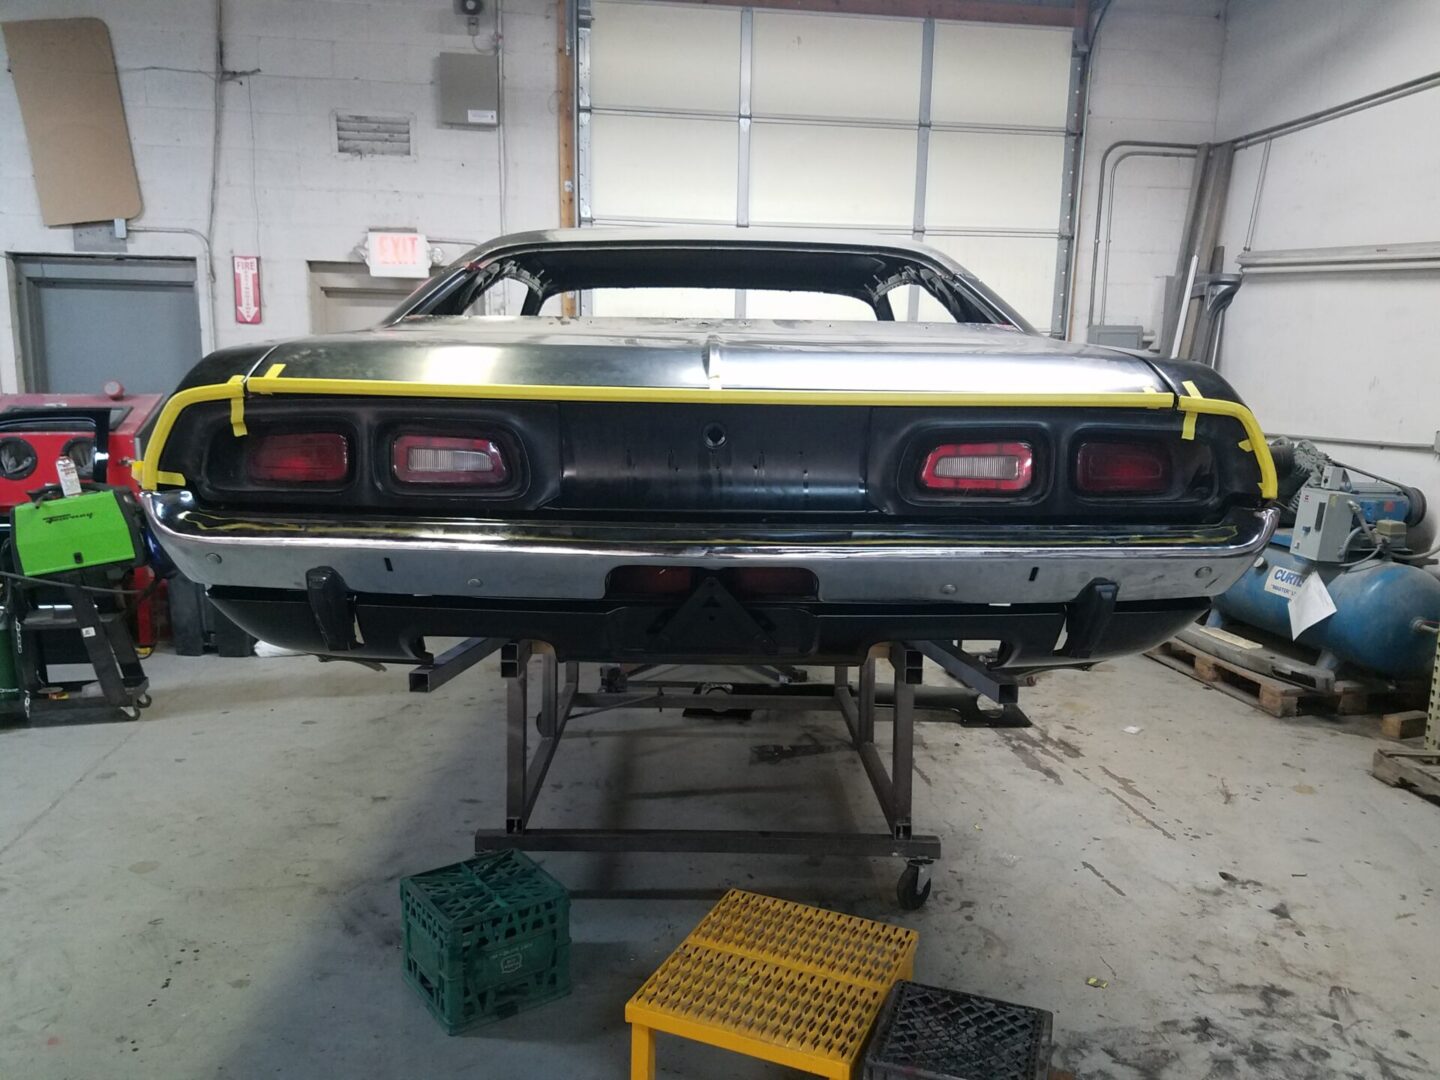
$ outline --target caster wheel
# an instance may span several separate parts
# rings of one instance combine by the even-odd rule
[[[920,909],[929,898],[932,886],[928,864],[909,863],[898,879],[896,893],[899,906],[904,910],[911,911]]]
[[[135,700],[135,704],[141,709],[149,708],[153,703],[152,698],[147,694],[142,694]]]

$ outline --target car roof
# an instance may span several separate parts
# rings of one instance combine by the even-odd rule
[[[651,227],[594,226],[590,227],[527,231],[500,236],[477,246],[465,256],[465,261],[485,258],[498,251],[520,247],[555,246],[559,247],[628,245],[668,247],[703,246],[829,248],[840,250],[879,250],[908,253],[942,265],[969,278],[974,277],[944,252],[916,241],[904,234],[887,234],[864,230],[751,228],[715,226]]]

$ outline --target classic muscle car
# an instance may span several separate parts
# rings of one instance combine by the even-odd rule
[[[562,659],[856,661],[881,641],[969,642],[997,670],[1084,664],[1150,647],[1193,620],[1250,565],[1275,525],[1275,471],[1260,427],[1226,382],[1209,367],[1060,342],[1034,332],[1016,312],[947,256],[904,240],[827,235],[586,229],[507,236],[473,251],[423,284],[376,329],[219,351],[202,360],[166,405],[139,469],[150,526],[171,559],[233,619],[264,640],[314,653],[376,659],[425,659],[427,638],[484,636],[548,641]],[[736,295],[760,297],[817,293],[826,310],[848,303],[869,321],[734,318]],[[561,297],[582,294],[612,311],[652,289],[651,302],[724,304],[725,317],[565,317]],[[899,298],[916,288],[947,322],[905,321]],[[505,294],[519,314],[489,314]]]

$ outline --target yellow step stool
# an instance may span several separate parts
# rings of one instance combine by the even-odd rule
[[[668,1033],[837,1080],[849,1080],[868,1033],[889,989],[898,980],[912,978],[918,933],[905,928],[739,890],[730,890],[629,1000],[624,1014],[632,1029],[631,1080],[653,1080],[655,1073],[654,1032]]]

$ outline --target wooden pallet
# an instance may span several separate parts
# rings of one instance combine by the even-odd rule
[[[1177,640],[1199,651],[1235,666],[1273,677],[1287,683],[1308,686],[1321,691],[1333,691],[1336,681],[1335,670],[1294,656],[1295,646],[1287,653],[1276,643],[1254,639],[1228,629],[1197,625],[1185,628],[1175,635]]]
[[[1440,800],[1440,752],[1415,748],[1384,749],[1376,750],[1372,762],[1372,775],[1390,785],[1413,789],[1418,793],[1432,799]]]
[[[1240,664],[1211,652],[1206,641],[1188,633],[1185,638],[1176,637],[1149,651],[1145,655],[1275,717],[1297,716],[1302,712],[1347,715],[1361,715],[1409,705],[1424,700],[1423,687],[1377,680],[1333,679],[1327,688],[1294,682]]]

